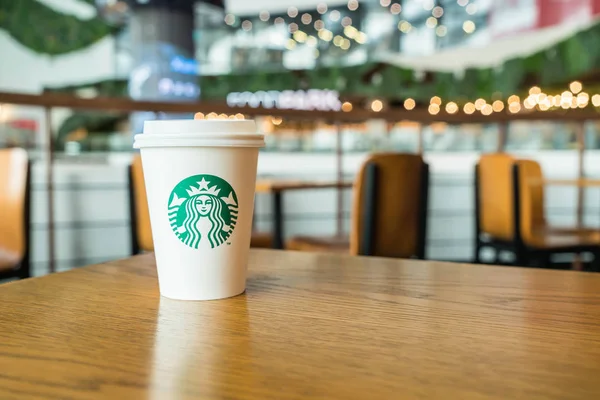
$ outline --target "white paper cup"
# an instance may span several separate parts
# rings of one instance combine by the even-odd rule
[[[172,299],[189,300],[206,300],[230,297],[244,292],[246,284],[246,275],[252,223],[258,154],[259,148],[264,146],[264,135],[256,133],[255,121],[223,120],[162,120],[145,122],[143,134],[134,135],[134,148],[140,149],[147,195],[160,290],[161,295]]]

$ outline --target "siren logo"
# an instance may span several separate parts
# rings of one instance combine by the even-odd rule
[[[214,175],[195,175],[184,179],[176,185],[169,197],[168,215],[171,228],[180,241],[193,249],[206,248],[215,248],[223,244],[231,235],[236,225],[238,217],[238,201],[236,193],[228,182]]]

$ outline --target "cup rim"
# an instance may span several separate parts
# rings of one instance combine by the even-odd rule
[[[201,134],[189,133],[167,134],[138,134],[134,136],[134,140],[133,147],[137,149],[152,147],[259,147],[265,147],[264,134],[246,134],[217,132],[206,132]]]

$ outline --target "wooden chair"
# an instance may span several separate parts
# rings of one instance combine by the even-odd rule
[[[594,269],[600,260],[600,233],[591,229],[555,228],[547,224],[544,211],[544,189],[542,183],[542,172],[539,163],[532,160],[518,160],[507,154],[497,153],[483,155],[476,167],[475,178],[475,212],[476,216],[475,251],[474,262],[481,262],[480,254],[483,247],[492,247],[496,252],[496,263],[500,263],[499,256],[500,251],[509,251],[515,255],[515,264],[527,266],[536,261],[543,266],[550,266],[550,255],[564,253],[579,253],[588,252],[594,254]]]
[[[22,279],[30,277],[31,272],[30,265],[30,231],[29,227],[30,215],[30,180],[31,170],[27,152],[22,149],[0,149],[0,279],[16,277]]]
[[[152,252],[154,249],[147,198],[141,159],[141,155],[137,154],[133,158],[132,162],[129,168],[129,188],[130,222],[130,231],[132,247],[132,256],[142,252]]]
[[[391,153],[374,154],[365,161],[356,179],[353,191],[353,204],[351,220],[351,231],[349,239],[321,239],[306,237],[291,238],[285,247],[290,250],[309,251],[329,251],[344,252],[354,255],[425,259],[425,255],[429,168],[420,155]]]
[[[143,252],[149,252],[154,251],[153,241],[145,186],[143,174],[141,158],[139,154],[135,154],[129,169],[129,192],[131,237],[132,249],[131,251],[133,255]],[[251,247],[271,248],[272,244],[272,235],[265,233],[258,233],[254,232],[251,237]]]

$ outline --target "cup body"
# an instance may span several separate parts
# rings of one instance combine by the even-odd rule
[[[235,141],[213,143],[209,140],[203,141],[196,135],[190,134],[195,140],[177,139],[174,146],[168,135],[157,135],[156,139],[148,137],[138,140],[142,160],[153,238],[160,292],[165,297],[183,300],[207,300],[231,297],[244,292],[253,215],[258,153],[258,146],[237,146]]]

